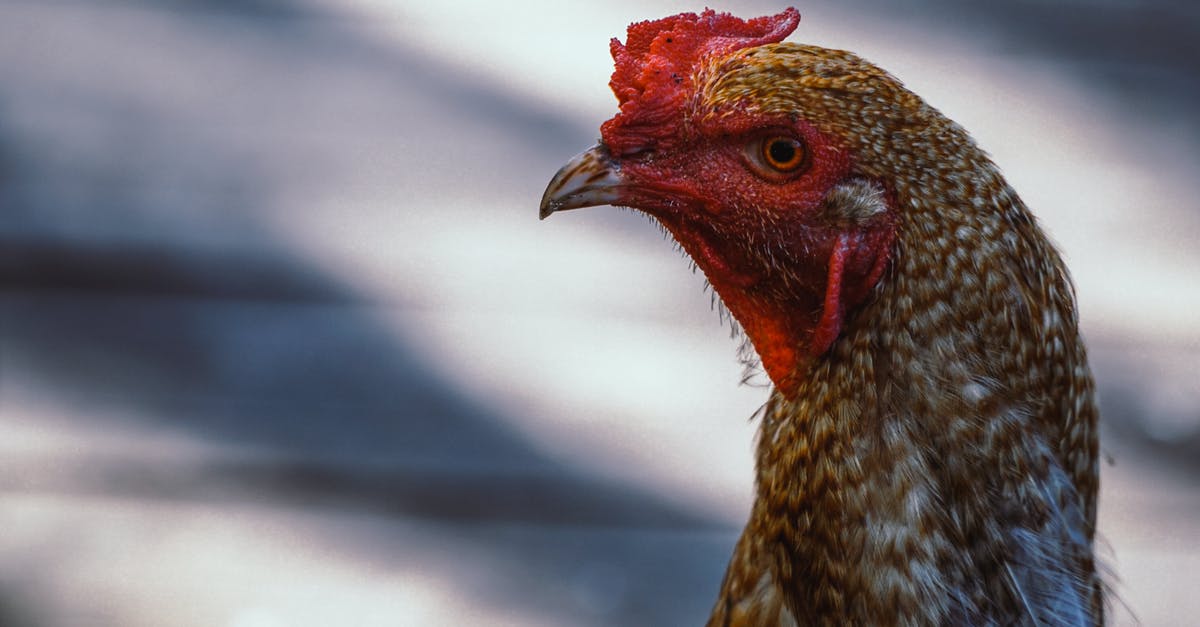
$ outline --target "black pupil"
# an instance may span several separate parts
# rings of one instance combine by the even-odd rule
[[[796,149],[791,141],[777,140],[771,143],[768,149],[770,158],[776,163],[787,164],[791,162],[796,156]]]

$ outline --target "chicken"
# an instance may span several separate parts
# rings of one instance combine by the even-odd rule
[[[761,415],[756,468],[756,500],[728,567],[709,625],[869,624],[1076,625],[1103,623],[1104,593],[1093,556],[1098,478],[1098,431],[1094,387],[1079,331],[1072,283],[1060,257],[1024,204],[969,135],[886,72],[849,52],[781,42],[798,26],[799,14],[790,8],[777,15],[745,20],[711,11],[632,24],[625,43],[610,43],[616,67],[610,83],[621,109],[601,127],[601,143],[567,163],[551,181],[541,202],[541,218],[568,209],[607,204],[637,208],[661,224],[696,263],[747,337],[774,386]]]

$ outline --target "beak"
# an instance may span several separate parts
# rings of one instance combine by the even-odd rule
[[[625,182],[621,175],[620,164],[612,158],[607,148],[601,143],[573,158],[558,171],[547,186],[541,201],[539,215],[540,219],[544,219],[553,213],[565,210],[617,203]]]

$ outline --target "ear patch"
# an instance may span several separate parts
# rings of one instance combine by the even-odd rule
[[[887,212],[887,198],[881,185],[866,179],[856,178],[836,185],[828,192],[822,201],[823,215],[831,224],[849,226],[861,225],[882,214]]]

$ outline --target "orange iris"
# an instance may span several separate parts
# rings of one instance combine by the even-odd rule
[[[789,137],[769,137],[762,143],[761,154],[763,161],[772,168],[780,172],[787,173],[793,172],[801,167],[805,160],[806,152],[805,147],[800,140]]]

